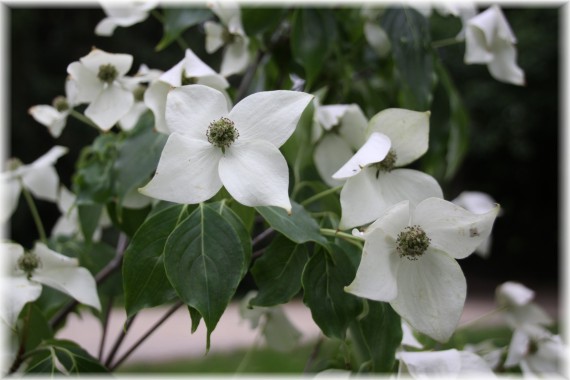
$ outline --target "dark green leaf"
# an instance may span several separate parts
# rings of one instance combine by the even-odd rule
[[[165,135],[155,131],[153,127],[153,119],[151,114],[147,112],[141,118],[135,129],[125,137],[126,138],[117,145],[117,157],[113,168],[115,179],[114,193],[118,199],[120,205],[125,196],[130,192],[146,184],[156,169],[162,150],[167,139]]]
[[[180,297],[186,304],[199,311],[208,329],[207,345],[209,349],[210,336],[235,292],[244,272],[244,266],[247,266],[247,256],[243,248],[239,237],[232,225],[223,217],[211,208],[201,204],[198,209],[176,227],[166,242],[164,262],[168,278]]]
[[[328,57],[336,40],[336,23],[331,10],[325,9],[303,8],[295,11],[294,17],[292,22],[291,41],[291,48],[294,58],[305,68],[307,79],[307,89],[310,89],[319,72],[322,69],[323,63]]]
[[[51,339],[45,341],[38,348],[38,354],[34,355],[30,364],[25,372],[38,373],[62,373],[56,365],[56,359],[61,364],[67,373],[76,375],[80,374],[97,373],[107,373],[108,371],[100,362],[89,354],[77,344],[71,341]]]
[[[252,36],[263,32],[269,29],[274,28],[285,15],[288,11],[284,8],[280,7],[272,7],[268,8],[254,7],[243,7],[241,12],[244,29],[247,35]]]
[[[74,193],[77,194],[77,204],[105,203],[112,197],[114,182],[113,167],[117,154],[117,146],[119,139],[119,135],[112,133],[107,133],[96,138],[91,146],[85,147],[82,151],[80,157],[77,162],[77,169],[73,179],[73,183]]]
[[[334,244],[330,244],[330,255],[323,250],[315,253],[309,260],[303,272],[302,283],[304,291],[304,303],[310,308],[313,319],[321,329],[326,336],[333,338],[344,339],[348,326],[362,311],[362,301],[354,295],[345,292],[344,288],[355,278],[356,270],[344,251]]]
[[[77,207],[81,230],[83,235],[86,242],[91,242],[95,231],[99,225],[99,221],[104,207],[100,204],[79,204]]]
[[[315,220],[310,216],[304,208],[295,202],[292,202],[292,214],[288,215],[286,211],[280,207],[268,206],[256,207],[256,209],[273,228],[281,233],[291,240],[299,244],[311,241],[326,245],[327,241],[320,233],[319,227]]]
[[[125,253],[123,264],[123,283],[125,299],[125,307],[129,318],[141,309],[161,305],[178,298],[166,275],[164,267],[164,250],[167,239],[177,225],[187,214],[186,207],[182,205],[175,205],[155,214],[147,219],[134,236]]]
[[[158,51],[162,50],[168,46],[179,37],[185,30],[206,20],[212,17],[212,12],[208,9],[200,8],[196,9],[182,8],[164,8],[163,18],[164,30],[162,39],[155,48]]]
[[[447,72],[439,60],[436,60],[436,71],[440,82],[446,91],[449,99],[449,110],[450,114],[449,121],[450,126],[449,137],[447,147],[445,179],[451,179],[458,169],[464,157],[467,152],[469,143],[468,118],[467,112],[462,102],[459,94]]]
[[[115,226],[125,233],[130,237],[132,237],[145,220],[151,209],[150,205],[146,207],[134,209],[130,208],[118,208],[116,202],[109,202],[107,205],[107,212],[112,221],[114,226]]]
[[[272,306],[288,302],[292,298],[301,290],[301,277],[303,269],[308,259],[308,253],[305,245],[299,245],[286,238],[282,235],[278,235],[252,267],[251,272],[259,289],[257,296],[250,301],[250,304],[256,306]]]
[[[46,317],[38,307],[33,303],[28,303],[22,313],[22,315],[28,316],[28,324],[27,328],[33,333],[29,334],[26,341],[25,350],[27,352],[35,348],[44,340],[53,338],[53,331]]]
[[[188,310],[190,315],[192,325],[191,328],[191,333],[194,333],[197,329],[199,325],[201,318],[202,318],[200,314],[197,310],[190,306],[188,306]]]
[[[252,248],[252,244],[251,237],[248,231],[242,222],[239,216],[228,206],[227,202],[221,202],[217,204],[208,205],[206,206],[212,208],[222,216],[225,220],[231,224],[234,230],[239,238],[245,255],[244,257],[246,265],[243,266],[242,279],[246,274],[249,267],[249,263],[251,259]]]
[[[424,111],[429,109],[432,98],[433,72],[433,59],[430,47],[431,40],[429,27],[427,19],[414,9],[410,8],[400,8],[398,9],[388,9],[382,19],[382,26],[389,36],[396,65],[404,83],[404,89],[409,91],[410,95],[404,94],[404,98],[408,98],[405,105],[409,108],[419,111]]]
[[[351,336],[355,341],[360,353],[371,365],[370,372],[392,372],[395,362],[395,354],[402,340],[401,317],[396,313],[388,303],[367,300],[367,314],[362,318],[356,321],[351,324]]]

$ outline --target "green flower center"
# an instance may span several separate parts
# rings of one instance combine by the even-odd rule
[[[65,111],[69,109],[69,104],[66,98],[62,96],[58,96],[53,100],[52,104],[55,109],[59,112],[61,112]]]
[[[99,66],[98,78],[102,81],[110,84],[111,83],[116,79],[118,75],[118,71],[117,70],[112,64],[105,64]]]
[[[208,128],[206,133],[208,141],[215,146],[219,147],[223,151],[231,145],[239,136],[239,132],[235,127],[234,122],[227,118],[223,117],[218,120],[211,123]]]
[[[430,244],[431,240],[420,226],[416,225],[408,226],[398,234],[396,242],[396,249],[400,256],[401,257],[405,257],[410,260],[416,260],[425,253]]]
[[[389,172],[393,170],[397,159],[397,155],[395,151],[391,150],[390,150],[386,156],[382,161],[372,165],[377,169],[376,175],[376,179],[381,171],[384,172]]]
[[[30,252],[26,252],[25,254],[18,259],[18,268],[25,272],[30,277],[34,270],[41,266],[41,262],[39,258],[36,254]]]

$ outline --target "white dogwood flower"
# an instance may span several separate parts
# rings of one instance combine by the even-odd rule
[[[224,95],[215,89],[201,85],[190,85],[173,89],[168,95],[166,107],[166,122],[171,133],[163,149],[156,173],[150,182],[140,192],[150,197],[184,204],[204,202],[215,195],[223,185],[237,201],[247,206],[278,206],[290,211],[291,205],[288,194],[288,168],[284,157],[278,149],[293,133],[302,113],[313,97],[309,94],[284,90],[255,93],[242,100],[230,110]]]
[[[485,213],[494,208],[497,202],[489,195],[485,193],[476,191],[463,191],[459,196],[452,200],[452,202],[474,213],[479,214]],[[475,252],[484,258],[488,257],[491,249],[492,235],[488,235],[490,236],[477,248]]]
[[[0,222],[5,222],[14,212],[18,204],[18,201],[23,185],[35,198],[52,202],[56,202],[58,198],[59,177],[54,167],[57,160],[62,156],[67,153],[68,149],[62,146],[54,146],[46,153],[29,165],[24,165],[13,159],[11,168],[7,171],[0,174],[0,194],[2,197],[2,207],[0,207]]]
[[[483,378],[487,379],[496,377],[492,370],[482,358],[472,352],[449,349],[450,350],[422,352],[408,352],[402,351],[397,353],[396,356],[404,365],[400,366],[399,377],[418,379],[443,379],[472,378]]]
[[[1,310],[0,318],[10,327],[14,326],[20,312],[26,303],[34,301],[40,296],[42,289],[42,284],[49,286],[70,296],[79,302],[100,310],[101,306],[97,292],[95,279],[87,269],[79,267],[77,259],[67,257],[50,249],[42,243],[37,243],[31,252],[25,252],[21,245],[13,243],[0,243],[0,252],[5,259],[8,273],[4,273],[1,279],[2,283],[2,296],[3,304]]]
[[[144,101],[148,108],[153,112],[155,119],[155,127],[158,131],[166,134],[170,133],[167,127],[165,117],[167,95],[171,88],[192,84],[199,84],[211,87],[225,93],[225,89],[229,87],[228,81],[221,75],[217,73],[205,63],[190,49],[186,49],[184,59],[169,70],[161,75],[154,82],[153,80],[144,95]]]
[[[50,133],[54,138],[58,138],[61,134],[66,125],[68,115],[72,109],[76,105],[77,91],[77,84],[72,79],[68,77],[65,83],[65,97],[59,96],[54,99],[52,105],[37,105],[30,108],[29,111],[30,115],[38,122],[47,127]]]
[[[436,180],[428,174],[415,170],[398,168],[414,161],[425,153],[428,147],[429,121],[430,112],[419,112],[402,109],[387,109],[374,116],[368,124],[368,139],[350,160],[332,176],[336,179],[347,179],[340,194],[342,213],[339,229],[346,229],[370,223],[379,217],[389,207],[403,200],[409,200],[413,205],[429,197],[443,197],[442,191]]]
[[[462,313],[466,294],[466,280],[456,260],[468,257],[489,234],[498,211],[498,207],[485,214],[477,215],[440,198],[429,198],[422,201],[413,210],[409,201],[403,201],[390,208],[364,232],[365,242],[361,260],[354,281],[344,290],[358,296],[379,301],[389,302],[396,312],[415,329],[443,343],[452,335]]]
[[[497,287],[496,294],[496,300],[499,306],[505,309],[504,314],[507,324],[514,329],[527,325],[540,325],[545,326],[550,325],[553,321],[543,309],[533,302],[535,292],[518,282],[508,281]]]
[[[244,31],[241,20],[241,14],[238,2],[229,1],[210,3],[209,6],[211,9],[220,19],[221,23],[210,21],[204,22],[204,27],[206,34],[206,51],[211,54],[223,46],[225,46],[220,72],[225,77],[244,72],[250,61],[249,44],[249,40]]]
[[[77,85],[78,90],[77,99],[78,103],[90,103],[84,114],[91,119],[96,125],[104,131],[111,129],[117,122],[129,112],[134,103],[134,96],[131,90],[133,85],[138,80],[124,76],[131,68],[133,57],[127,54],[111,54],[98,49],[93,49],[88,55],[69,65],[67,70]]]
[[[365,142],[365,135],[368,122],[364,114],[358,105],[354,104],[320,105],[316,99],[314,101],[315,106],[314,117],[313,139],[316,143],[313,155],[315,165],[318,172],[322,179],[331,187],[338,186],[345,182],[342,180],[333,179],[332,176]]]
[[[95,28],[95,34],[102,36],[111,36],[116,28],[117,26],[128,27],[146,20],[149,14],[149,11],[156,7],[160,1],[156,0],[148,0],[142,1],[100,1],[101,6],[107,17],[100,21]]]
[[[486,10],[469,19],[465,28],[466,51],[464,59],[466,64],[486,64],[491,75],[497,80],[517,85],[525,85],[524,71],[516,64],[517,52],[515,46],[516,42],[516,38],[499,6],[494,5]]]

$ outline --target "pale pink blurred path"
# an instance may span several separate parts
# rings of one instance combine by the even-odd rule
[[[205,354],[206,330],[202,321],[194,335],[190,333],[190,320],[187,308],[181,307],[141,345],[134,352],[125,363],[167,361],[192,357],[199,357]],[[211,336],[211,353],[229,351],[250,346],[256,337],[256,331],[250,329],[249,322],[242,320],[239,314],[237,303],[232,303],[225,312]],[[95,357],[97,357],[102,328],[101,324],[94,316],[87,312],[80,317],[70,314],[67,324],[58,334],[59,339],[71,339],[79,344]],[[160,307],[141,311],[129,330],[116,358],[121,357],[148,329],[152,325],[165,314],[169,307]],[[298,300],[285,305],[285,311],[293,323],[303,335],[302,343],[313,341],[319,336],[319,329],[312,320],[309,309]],[[488,297],[474,296],[468,298],[461,320],[460,325],[484,315],[495,309],[494,301]],[[109,351],[125,320],[124,309],[114,309],[111,315],[105,353]],[[536,300],[554,319],[559,320],[559,309],[556,294],[544,292],[539,294]],[[491,326],[504,324],[500,314],[493,314],[476,322],[472,326]]]

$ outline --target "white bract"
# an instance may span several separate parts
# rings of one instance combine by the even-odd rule
[[[206,34],[206,51],[211,54],[220,48],[225,45],[220,72],[224,76],[228,76],[241,73],[246,69],[250,60],[249,45],[249,39],[246,35],[243,29],[239,4],[232,1],[225,1],[208,4],[212,11],[217,15],[222,24],[216,22],[208,21],[204,23],[204,27]]]
[[[413,210],[409,201],[403,201],[390,208],[364,232],[365,242],[361,260],[354,281],[344,290],[358,296],[379,301],[389,302],[397,313],[415,329],[441,342],[447,341],[454,331],[462,312],[466,295],[466,280],[456,260],[468,257],[490,232],[499,207],[483,215],[474,214],[440,198],[429,198],[419,203]]]
[[[387,56],[391,49],[391,45],[389,37],[382,27],[380,26],[379,17],[383,10],[377,8],[373,8],[365,4],[361,9],[360,13],[364,21],[364,34],[368,43],[378,55],[381,59]]]
[[[55,224],[51,232],[51,236],[72,236],[78,239],[82,240],[83,236],[81,232],[81,226],[77,209],[76,198],[75,194],[68,190],[65,186],[61,186],[57,203],[58,209],[62,214]],[[105,208],[104,208],[98,221],[97,227],[93,233],[92,240],[97,242],[100,238],[102,233],[102,228],[111,226],[111,221]],[[136,193],[137,196],[143,197],[141,194]],[[144,197],[148,203],[149,198]]]
[[[563,378],[556,375],[562,375],[564,366],[564,362],[567,358],[568,349],[559,335],[555,335],[539,325],[528,325],[528,324],[515,330],[511,339],[507,356],[504,365],[507,369],[519,365],[525,377],[532,378]]]
[[[117,26],[127,27],[143,21],[148,17],[149,11],[156,7],[160,1],[157,0],[149,0],[145,1],[99,1],[107,17],[100,21],[95,28],[95,34],[102,36],[111,36]]]
[[[442,189],[434,178],[419,171],[408,169],[394,169],[413,162],[427,151],[429,130],[429,112],[419,112],[402,109],[387,109],[374,116],[368,124],[368,140],[347,163],[332,176],[336,179],[347,179],[340,194],[342,213],[339,229],[346,229],[370,223],[379,217],[389,207],[403,200],[409,200],[412,206],[429,197],[443,197]]]
[[[474,353],[466,351],[459,351],[455,349],[448,349],[450,350],[426,352],[407,352],[403,351],[396,354],[396,356],[403,365],[400,366],[398,377],[410,377],[416,379],[453,379],[469,377],[470,378],[495,378],[496,376],[483,359]]]
[[[491,75],[497,80],[517,85],[525,85],[524,71],[516,64],[517,52],[515,46],[516,42],[516,38],[509,25],[499,6],[494,5],[483,12],[469,19],[465,28],[466,51],[464,59],[466,64],[486,64]]]
[[[548,325],[552,323],[552,319],[548,315],[541,307],[532,302],[535,294],[532,290],[519,283],[510,281],[504,283],[497,288],[496,293],[496,299],[499,306],[505,309],[504,314],[506,321],[511,328],[515,329],[527,325]]]
[[[35,197],[39,199],[54,202],[58,200],[59,177],[54,167],[57,160],[62,156],[67,153],[68,149],[62,146],[55,146],[46,153],[32,163],[27,165],[16,164],[10,170],[0,174],[0,193],[2,197],[2,204],[0,210],[0,222],[4,223],[13,213],[17,207],[20,194],[23,186]]]
[[[485,193],[476,191],[464,191],[456,198],[452,202],[474,213],[479,214],[485,213],[494,208],[497,202],[492,197]],[[488,235],[490,236],[474,251],[482,257],[487,258],[490,253],[492,239],[492,235]]]
[[[173,88],[191,84],[199,84],[211,87],[223,92],[225,95],[225,89],[229,87],[229,84],[223,76],[217,73],[205,63],[190,49],[186,49],[184,59],[169,70],[158,77],[159,78],[151,83],[144,96],[144,101],[147,106],[153,113],[155,117],[155,126],[158,131],[166,134],[170,133],[167,127],[165,118],[166,106],[166,100],[169,90]]]
[[[163,149],[156,173],[150,182],[140,192],[150,197],[184,204],[204,202],[215,195],[223,185],[237,201],[247,206],[279,206],[290,212],[291,206],[288,194],[288,184],[289,180],[287,163],[278,148],[291,136],[303,111],[313,97],[309,94],[290,91],[272,91],[255,93],[242,100],[230,110],[224,95],[215,89],[200,85],[190,85],[174,89],[168,94],[166,108],[166,122],[171,133]]]
[[[78,103],[90,103],[84,114],[91,119],[96,125],[104,131],[111,129],[114,125],[130,111],[134,103],[134,96],[131,90],[133,85],[138,80],[124,76],[131,68],[133,57],[127,54],[111,54],[98,49],[93,49],[88,55],[69,65],[67,70],[77,85],[78,90],[77,99]]]
[[[360,107],[355,104],[345,105],[341,104],[337,105],[327,105],[321,106],[315,98],[315,106],[313,126],[313,140],[317,141],[313,155],[315,165],[320,176],[328,185],[332,187],[341,185],[345,181],[333,179],[332,176],[365,142],[365,135],[368,122]]]
[[[49,286],[66,294],[80,302],[100,310],[101,306],[97,292],[95,279],[87,269],[79,267],[77,259],[67,257],[50,249],[42,243],[37,243],[32,251],[25,253],[23,247],[14,243],[0,243],[1,254],[6,261],[7,273],[3,273],[2,280],[2,298],[3,302],[0,317],[9,327],[13,327],[22,309],[26,303],[34,301],[40,296],[42,289],[42,284]]]
[[[29,109],[29,112],[34,119],[48,128],[49,132],[54,138],[58,138],[61,134],[66,124],[67,118],[72,108],[76,105],[77,91],[77,84],[72,79],[68,77],[65,84],[65,97],[56,97],[53,102],[53,106],[47,105],[40,105],[34,106]]]

